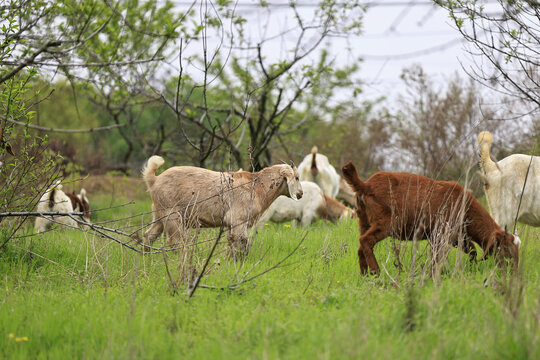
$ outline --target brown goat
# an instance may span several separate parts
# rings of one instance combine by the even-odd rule
[[[369,270],[374,274],[380,270],[373,252],[375,244],[388,236],[404,240],[423,239],[434,240],[441,227],[457,225],[457,229],[451,236],[453,246],[458,246],[460,234],[464,234],[463,250],[471,255],[471,259],[476,257],[472,240],[481,247],[485,257],[497,250],[502,257],[512,259],[517,266],[520,241],[518,237],[507,233],[499,227],[473,195],[456,182],[438,181],[423,176],[407,173],[377,172],[364,182],[360,179],[353,163],[349,162],[342,168],[345,179],[355,190],[357,197],[357,213],[359,220],[360,235],[358,254],[361,273],[365,273]]]

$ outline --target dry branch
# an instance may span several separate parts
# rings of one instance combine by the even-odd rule
[[[42,131],[62,133],[85,133],[109,130],[125,126],[127,124],[115,124],[102,127],[89,128],[85,129],[62,129],[47,127],[40,126],[27,123],[7,118],[2,118],[5,120],[14,124]]]

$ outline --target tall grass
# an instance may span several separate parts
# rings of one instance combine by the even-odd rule
[[[165,269],[166,262],[174,280],[180,276],[178,254],[142,256],[113,242],[83,232],[55,230],[37,237],[31,236],[11,240],[0,256],[0,358],[11,359],[45,358],[109,358],[113,359],[136,358],[188,358],[205,359],[228,358],[372,358],[395,359],[426,358],[539,358],[540,291],[539,278],[540,248],[537,229],[527,228],[522,233],[521,271],[517,280],[496,269],[492,260],[465,265],[458,273],[454,271],[456,250],[450,251],[448,271],[442,271],[438,282],[426,277],[421,282],[421,273],[412,266],[413,244],[400,242],[399,269],[391,240],[387,239],[376,246],[376,255],[382,270],[380,276],[360,276],[357,259],[358,226],[354,220],[335,225],[319,222],[306,229],[271,224],[259,230],[246,262],[241,266],[227,258],[224,240],[200,283],[213,289],[202,287],[188,300],[185,284],[175,296]],[[94,221],[117,218],[150,210],[150,202],[139,203],[98,213]],[[289,254],[305,235],[305,240],[295,253],[279,267],[232,290],[226,286],[270,268]],[[199,245],[194,253],[194,264],[199,267],[211,248],[209,243]],[[429,263],[425,242],[418,242],[417,264]],[[123,226],[139,226],[150,218],[130,218]],[[97,199],[92,207],[110,206],[109,199]],[[215,229],[201,232],[201,238],[215,236]],[[515,290],[518,281],[523,292]]]

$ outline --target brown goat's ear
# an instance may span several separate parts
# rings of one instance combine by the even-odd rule
[[[484,250],[484,254],[480,261],[485,261],[489,254],[490,254],[497,248],[499,244],[498,245],[499,240],[498,239],[496,231],[490,238],[486,247]]]

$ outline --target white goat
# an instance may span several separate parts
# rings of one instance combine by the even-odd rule
[[[40,199],[37,207],[36,212],[55,212],[70,213],[74,211],[71,200],[62,190],[62,186],[58,180],[55,185],[44,193]],[[47,216],[43,217],[36,217],[35,222],[35,231],[39,233],[45,231],[53,225],[56,222],[64,224],[73,227],[77,228],[77,222],[73,219],[67,216]]]
[[[540,157],[521,154],[513,154],[497,162],[493,161],[490,156],[490,149],[493,139],[492,133],[485,131],[478,134],[478,143],[480,150],[480,163],[481,173],[484,183],[484,189],[491,214],[498,225],[511,231],[517,216],[518,221],[534,226],[540,226]],[[530,163],[530,169],[527,176],[527,170]]]
[[[347,205],[352,207],[356,207],[356,193],[355,193],[353,188],[341,177],[340,176],[339,191],[336,197],[336,198],[344,201]]]
[[[184,231],[191,228],[224,226],[228,232],[229,246],[234,257],[239,249],[245,254],[248,248],[248,230],[279,195],[287,195],[295,199],[302,198],[302,188],[299,181],[297,169],[285,164],[272,166],[255,173],[242,171],[234,172],[217,172],[201,168],[186,166],[171,167],[158,176],[154,173],[164,162],[163,157],[151,156],[143,170],[143,176],[151,196],[154,221],[151,227],[146,231],[145,236],[151,243],[165,230],[170,243],[179,243]]]
[[[301,181],[303,195],[301,199],[296,201],[284,196],[279,196],[262,215],[258,223],[258,227],[269,221],[279,223],[290,221],[300,222],[301,226],[308,226],[318,218],[329,220],[333,222],[343,218],[352,217],[353,211],[337,201],[324,194],[320,187],[315,183],[307,181]]]
[[[307,155],[299,165],[298,167],[298,171],[300,175],[300,180],[314,182],[328,195],[335,199],[339,191],[340,183],[340,177],[334,167],[330,164],[328,159],[325,155],[319,154],[316,145],[311,149],[311,154]]]
[[[90,207],[88,198],[86,194],[86,191],[83,187],[78,195],[73,192],[65,194],[70,198],[74,212],[81,212],[84,214],[78,218],[82,219],[80,220],[90,223]]]

